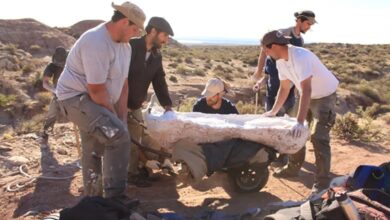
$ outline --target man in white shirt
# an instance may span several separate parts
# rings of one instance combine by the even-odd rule
[[[288,95],[290,89],[294,84],[298,90],[300,95],[299,108],[297,116],[297,123],[293,128],[291,134],[296,137],[301,135],[305,120],[309,114],[312,118],[312,132],[311,139],[314,149],[316,161],[316,178],[312,190],[315,193],[322,189],[328,187],[330,170],[331,151],[330,150],[330,137],[329,132],[335,121],[335,115],[336,91],[339,83],[335,76],[324,66],[317,56],[310,51],[304,48],[289,45],[289,40],[279,31],[271,31],[264,35],[261,42],[263,49],[267,55],[275,59],[279,73],[280,85],[275,103],[272,109],[264,114],[266,116],[275,116],[283,105]],[[304,157],[299,156],[300,162],[296,162],[297,158],[293,155],[290,156],[289,163],[284,167],[285,175],[279,176],[293,176],[297,174],[303,163]],[[305,153],[305,148],[296,154],[301,155]]]
[[[126,188],[128,163],[130,150],[130,140],[127,123],[128,73],[132,51],[129,42],[130,38],[138,36],[144,25],[145,15],[139,7],[129,2],[119,5],[111,4],[115,10],[111,20],[85,32],[76,42],[69,53],[64,70],[60,77],[57,85],[56,92],[61,109],[66,117],[79,127],[82,144],[82,169],[84,189],[84,194],[88,196],[103,196],[107,198],[117,198],[123,196]]]

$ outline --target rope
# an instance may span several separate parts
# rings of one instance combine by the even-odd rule
[[[6,191],[10,192],[14,192],[18,191],[23,188],[26,187],[34,182],[38,179],[55,180],[64,180],[71,179],[77,176],[76,174],[71,176],[59,177],[54,177],[41,175],[37,176],[33,176],[24,171],[24,168],[28,168],[26,164],[21,164],[23,165],[19,166],[19,173],[23,176],[28,178],[24,180],[17,180],[12,182],[7,185],[6,190]]]
[[[309,196],[306,196],[299,192],[297,190],[290,186],[280,178],[275,178],[281,183],[283,183],[281,184],[287,187],[294,192],[299,195],[303,198],[307,198]],[[269,168],[274,172],[275,172],[275,169],[272,167]]]

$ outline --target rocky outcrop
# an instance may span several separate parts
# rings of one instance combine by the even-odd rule
[[[71,26],[70,29],[71,35],[75,37],[75,38],[79,38],[84,32],[90,29],[95,27],[100,24],[104,22],[103,20],[83,20]]]
[[[58,46],[62,46],[66,48],[70,48],[75,42],[75,38],[64,33],[59,30],[50,27],[33,19],[16,19],[14,20],[0,20],[0,40],[5,44],[12,44],[17,45],[17,47],[33,54],[50,55],[54,52],[54,49]]]

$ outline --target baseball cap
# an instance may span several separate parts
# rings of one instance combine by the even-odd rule
[[[155,28],[162,32],[168,33],[169,35],[174,36],[174,34],[172,29],[170,25],[164,18],[160,17],[152,17],[149,21],[147,27],[150,26]]]
[[[261,41],[261,44],[264,45],[276,44],[285,45],[290,43],[289,38],[289,37],[284,36],[282,32],[278,30],[274,30],[269,32],[264,35]]]
[[[221,80],[216,78],[211,78],[206,84],[205,88],[202,92],[201,94],[206,97],[211,97],[219,93],[226,92],[227,92],[225,87],[225,83]]]
[[[132,22],[138,26],[140,28],[144,30],[144,24],[146,17],[143,11],[136,5],[128,1],[121,4],[122,5],[117,5],[112,2],[112,7],[116,10],[120,12],[125,16]]]
[[[313,25],[314,24],[318,22],[315,19],[315,13],[312,11],[308,10],[304,10],[304,11],[295,12],[294,15],[297,18],[306,18],[309,22],[309,23]]]

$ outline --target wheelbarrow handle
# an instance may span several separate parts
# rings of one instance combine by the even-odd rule
[[[131,138],[131,142],[138,146],[141,150],[147,151],[158,155],[164,158],[172,158],[172,154],[165,152],[157,150],[147,147],[143,145],[139,142]]]

